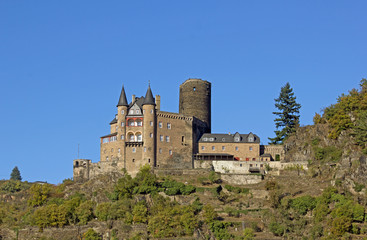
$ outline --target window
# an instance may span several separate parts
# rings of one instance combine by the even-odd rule
[[[193,87],[193,91],[196,91],[196,87]]]
[[[172,150],[169,150],[169,155],[172,155]]]
[[[201,150],[205,150],[205,146],[201,146]]]
[[[117,136],[112,136],[110,141],[113,142],[117,140]]]
[[[249,137],[248,141],[249,139],[249,142],[253,142],[254,140],[254,138],[253,137]]]
[[[104,143],[108,143],[109,142],[109,138],[107,137],[105,138],[103,138],[102,141]]]
[[[160,140],[162,143],[163,139],[163,135],[160,135]]]
[[[135,162],[135,159],[132,159],[132,162]]]
[[[145,114],[145,110],[143,110],[143,114]]]
[[[107,155],[106,160],[107,162],[109,159]]]
[[[242,164],[240,164],[240,167],[242,167]]]
[[[151,108],[150,113],[153,114],[153,109],[152,110]]]
[[[235,137],[235,141],[238,142],[240,141],[240,138],[239,137]]]
[[[263,164],[260,164],[261,169],[263,166]]]
[[[120,148],[118,148],[118,153],[120,153]]]
[[[140,142],[142,141],[142,135],[143,134],[139,133],[135,136],[137,136],[137,141]]]
[[[142,121],[141,120],[137,120],[137,126],[142,126]]]
[[[162,153],[162,149],[160,147],[159,149],[159,153],[161,154]]]
[[[136,147],[132,148],[132,152],[135,153],[136,152],[136,148],[134,148]]]
[[[112,152],[115,150],[112,148],[111,151]]]
[[[206,138],[203,138],[203,141],[208,141],[208,138],[204,137]]]
[[[140,110],[136,110],[136,114],[140,114]]]
[[[116,132],[118,130],[118,126],[116,126],[115,129]]]
[[[215,150],[215,146],[212,146],[212,150],[214,151]]]
[[[121,140],[124,140],[124,135],[121,135]]]
[[[235,150],[238,151],[238,147],[236,145]]]
[[[130,142],[134,142],[135,140],[135,138],[133,134],[129,135],[129,140]]]
[[[153,133],[150,133],[150,138],[153,138]]]
[[[150,163],[150,159],[148,159],[149,164]]]
[[[121,122],[121,126],[124,127],[125,123],[124,125],[124,122]]]
[[[211,138],[208,140],[213,141],[214,141],[214,138]]]
[[[225,150],[225,146],[222,146],[222,150]]]
[[[124,110],[121,110],[121,114],[124,114],[125,113]]]
[[[253,147],[249,147],[249,150],[252,151],[253,149]]]
[[[130,109],[130,114],[133,114],[134,112],[133,108],[131,111]]]
[[[159,128],[162,128],[162,122],[159,122]]]
[[[166,142],[170,142],[170,137],[168,136],[166,136]]]
[[[250,167],[253,167],[253,164],[250,164]]]
[[[222,142],[225,142],[225,138],[222,138]]]
[[[182,143],[183,145],[185,141],[185,137],[183,136],[182,136]]]
[[[128,126],[135,126],[135,124],[133,120],[131,119],[129,119],[128,122]]]
[[[246,158],[246,161],[249,161],[249,158]]]
[[[171,129],[171,123],[167,123],[167,129]]]
[[[144,152],[146,152],[146,147],[144,147]]]
[[[256,161],[256,159],[254,158],[252,158],[252,161]]]
[[[150,126],[153,126],[153,122],[151,120],[150,122]]]

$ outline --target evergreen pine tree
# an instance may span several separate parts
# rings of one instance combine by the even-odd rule
[[[277,112],[272,112],[277,116],[274,121],[277,130],[274,131],[276,135],[274,138],[269,138],[271,144],[282,144],[285,139],[292,133],[299,124],[299,110],[302,106],[296,102],[296,98],[294,95],[293,90],[288,82],[286,84],[281,90],[279,97],[275,101],[275,107],[280,110]]]
[[[22,179],[21,174],[20,176],[20,172],[17,166],[12,170],[12,172],[10,176],[10,180],[17,180],[21,181]]]

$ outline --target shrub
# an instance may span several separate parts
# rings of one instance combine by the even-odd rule
[[[285,227],[279,223],[275,221],[272,221],[269,225],[269,230],[276,236],[283,236],[285,232]]]
[[[28,200],[28,204],[31,206],[40,206],[44,204],[49,196],[50,196],[51,190],[51,186],[48,184],[34,184],[30,189],[30,196]]]
[[[92,229],[91,228],[87,230],[83,235],[83,240],[102,240],[102,237],[96,232]]]
[[[208,177],[212,184],[213,183],[220,183],[220,175],[213,171],[210,172]]]
[[[303,196],[298,198],[292,199],[290,202],[290,206],[302,215],[305,215],[308,211],[313,210],[316,206],[316,199],[308,195],[307,196]]]
[[[246,240],[250,240],[254,239],[254,230],[251,228],[245,228],[243,233],[244,237],[243,239]]]
[[[366,187],[365,186],[364,184],[357,184],[359,183],[355,184],[354,189],[357,193],[358,192],[363,191],[361,190]]]
[[[96,202],[90,201],[89,200],[82,203],[77,207],[75,211],[78,218],[81,224],[87,224],[87,222],[91,220],[94,216],[94,212],[93,211],[95,203]]]
[[[204,211],[203,215],[206,223],[209,223],[214,221],[218,218],[218,214],[217,213],[212,206],[208,204],[209,205],[204,205],[203,210]]]

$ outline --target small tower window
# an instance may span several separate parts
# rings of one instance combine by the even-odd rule
[[[132,152],[135,153],[136,152],[136,148],[132,148]]]
[[[121,110],[121,114],[124,114],[124,110]]]
[[[225,146],[222,146],[222,150],[225,150]]]
[[[150,121],[150,126],[153,126],[153,121]]]
[[[162,122],[159,122],[159,128],[162,128]]]
[[[167,123],[167,129],[171,129],[171,123]]]
[[[153,133],[150,133],[150,138],[153,138]]]
[[[146,152],[146,147],[144,147],[144,152]]]
[[[153,109],[152,110],[151,108],[150,113],[153,114]]]
[[[215,146],[212,146],[212,150],[214,151],[215,150]]]
[[[205,146],[201,146],[201,150],[205,150]]]
[[[125,123],[124,125],[124,122],[121,122],[121,126],[124,127]]]
[[[169,155],[172,155],[172,150],[169,150]]]
[[[162,143],[163,139],[163,135],[160,135],[160,140]]]
[[[162,153],[162,149],[160,147],[159,151],[160,155]]]
[[[249,150],[252,151],[253,149],[253,147],[249,147]]]
[[[170,142],[170,137],[168,136],[166,136],[166,142]]]
[[[236,145],[235,150],[238,151],[238,147]]]
[[[196,91],[196,87],[193,87],[193,91]]]

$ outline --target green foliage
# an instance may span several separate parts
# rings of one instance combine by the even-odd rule
[[[350,231],[352,227],[352,219],[348,217],[344,216],[340,216],[333,219],[331,229],[331,233],[335,236],[341,237],[343,234]]]
[[[89,200],[80,204],[75,210],[76,215],[79,220],[80,224],[82,224],[84,225],[94,217],[94,213],[93,211],[95,204],[95,202]]]
[[[37,226],[41,229],[42,229],[46,227],[61,227],[67,224],[67,214],[66,210],[64,206],[59,206],[55,204],[51,204],[49,205],[43,206],[35,210],[34,215],[34,219]]]
[[[243,234],[244,238],[242,239],[246,240],[250,240],[254,239],[254,230],[251,228],[245,228]]]
[[[18,192],[22,190],[22,182],[18,180],[10,180],[8,181],[7,181],[1,186],[1,190],[7,193],[13,193]]]
[[[230,192],[236,193],[238,194],[242,193],[247,194],[249,193],[249,189],[247,188],[242,188],[234,186],[229,185],[225,185],[224,188]]]
[[[269,225],[269,230],[276,236],[283,236],[285,232],[286,229],[285,226],[284,226],[276,221],[272,221]]]
[[[33,184],[29,190],[30,194],[30,196],[28,200],[28,204],[33,207],[36,206],[41,206],[45,203],[47,199],[50,195],[52,189],[50,185],[48,184]]]
[[[197,217],[195,214],[196,210],[191,206],[181,206],[176,203],[163,198],[161,196],[157,196],[154,200],[154,204],[152,207],[148,221],[148,230],[152,233],[153,237],[159,238],[168,237],[178,237],[188,235],[192,235],[195,228],[199,227],[199,222]]]
[[[269,138],[271,144],[281,144],[289,135],[295,131],[295,129],[299,124],[299,110],[302,106],[296,102],[296,98],[294,95],[293,90],[288,82],[286,85],[282,87],[279,97],[275,101],[275,106],[280,112],[272,112],[278,117],[274,120],[277,131],[276,129],[275,134],[277,135],[273,138]]]
[[[329,146],[324,148],[320,147],[316,147],[312,148],[314,149],[315,158],[316,160],[325,161],[337,162],[338,161],[341,159],[343,150],[341,149],[339,149],[333,146]]]
[[[339,137],[340,133],[344,130],[352,129],[355,137],[356,143],[362,146],[362,148],[365,148],[365,143],[367,139],[366,132],[367,127],[366,123],[367,115],[366,111],[367,109],[367,91],[365,90],[366,86],[366,79],[361,79],[360,90],[353,89],[346,95],[342,94],[337,100],[337,103],[325,108],[321,119],[315,115],[317,122],[328,122],[331,128],[329,132],[329,138],[335,139]],[[357,118],[354,124],[352,118]]]
[[[268,190],[274,190],[279,188],[279,187],[278,183],[274,180],[270,180],[266,181],[265,185],[265,189]]]
[[[210,172],[208,177],[211,183],[220,183],[221,179],[219,174],[214,172],[215,171],[212,171]]]
[[[91,228],[89,229],[83,234],[83,238],[81,239],[86,240],[102,240],[102,237],[99,235],[101,234],[99,234]]]
[[[10,180],[21,181],[22,179],[20,172],[17,166],[15,166],[12,171],[10,176]]]
[[[118,180],[117,184],[115,185],[113,194],[109,196],[113,200],[115,200],[122,199],[126,197],[130,198],[132,196],[133,192],[134,189],[136,185],[135,181],[133,181],[132,177],[128,174],[127,173],[125,169],[124,170],[124,176]]]
[[[214,221],[213,221],[208,224],[209,228],[213,233],[217,240],[218,239],[227,240],[234,239],[234,235],[229,233],[227,229],[228,227],[232,225],[232,224],[228,222]]]
[[[366,187],[365,186],[364,184],[360,184],[356,183],[354,187],[354,190],[357,192],[363,191],[361,190]]]
[[[157,190],[157,179],[155,175],[151,171],[150,165],[146,165],[142,166],[134,179],[135,185],[135,187],[133,191],[135,193],[142,194],[146,194],[154,192]]]
[[[291,200],[290,203],[290,207],[294,209],[299,213],[302,215],[305,215],[308,211],[313,210],[316,206],[316,199],[308,195],[300,197]]]
[[[214,210],[213,206],[212,206],[209,204],[205,205],[204,204],[203,212],[203,216],[206,223],[210,223],[216,220],[217,220],[218,216],[217,212]]]
[[[138,204],[134,205],[132,212],[133,218],[133,222],[136,223],[146,223],[147,221],[148,210],[146,206],[144,201],[140,201]]]
[[[188,195],[196,191],[196,189],[194,186],[190,185],[186,185],[180,182],[174,181],[176,180],[165,179],[165,181],[161,183],[161,186],[166,194],[171,196],[176,195],[180,195],[180,194],[184,195]]]

